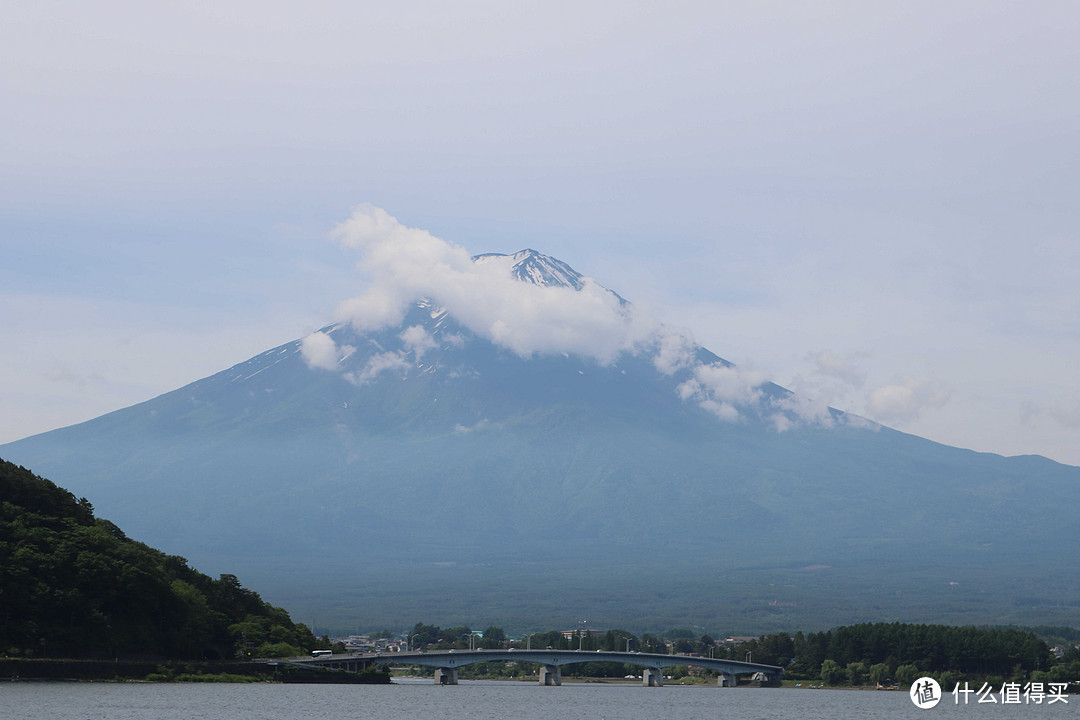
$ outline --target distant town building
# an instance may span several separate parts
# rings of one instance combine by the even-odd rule
[[[606,631],[590,629],[577,629],[573,630],[566,630],[562,631],[562,636],[567,639],[570,639],[583,636],[588,637],[600,637],[605,635]]]

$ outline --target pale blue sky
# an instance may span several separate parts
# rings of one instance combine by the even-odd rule
[[[824,396],[836,406],[945,443],[1008,454],[1035,452],[1080,465],[1080,176],[1080,10],[1075,3],[730,3],[260,2],[156,4],[42,2],[6,9],[0,44],[0,443],[78,421],[152,397],[303,335],[332,318],[337,303],[359,292],[353,257],[327,240],[328,230],[364,201],[476,253],[532,247],[558,257],[673,324],[687,327],[702,344],[797,391]]]

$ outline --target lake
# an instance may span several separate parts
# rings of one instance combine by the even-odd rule
[[[430,680],[396,679],[392,685],[326,685],[0,682],[0,717],[4,720],[306,720],[349,718],[368,720],[414,720],[421,717],[442,720],[699,720],[713,718],[728,720],[766,720],[779,717],[803,720],[890,720],[908,718],[1076,718],[1080,698],[1070,696],[1068,705],[954,705],[950,694],[933,710],[920,710],[911,703],[907,693],[817,689],[721,688],[713,686],[670,686],[649,689],[638,685],[569,683],[556,688],[521,682],[464,681],[458,686],[435,686]]]

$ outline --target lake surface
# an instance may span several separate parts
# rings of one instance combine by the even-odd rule
[[[776,717],[803,720],[864,720],[916,718],[1077,718],[1080,713],[1080,697],[1069,697],[1069,704],[1041,705],[954,705],[950,694],[935,709],[921,710],[913,706],[906,692],[670,686],[649,689],[638,685],[569,683],[559,687],[542,687],[533,683],[466,681],[457,686],[436,686],[429,680],[395,679],[394,685],[316,685],[0,682],[0,719],[10,720],[307,720],[353,718],[365,720],[599,720],[768,720]]]

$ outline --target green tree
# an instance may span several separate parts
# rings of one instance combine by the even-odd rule
[[[501,627],[490,626],[483,631],[483,634],[481,646],[485,648],[492,649],[501,648],[506,639],[505,633]]]
[[[889,677],[889,666],[885,663],[878,663],[873,665],[869,668],[868,675],[870,682],[876,685],[884,685]]]
[[[915,680],[919,678],[922,674],[916,666],[912,664],[906,664],[897,667],[895,674],[895,678],[898,685],[902,688],[913,684]]]
[[[673,641],[673,648],[675,653],[689,653],[694,652],[695,648],[692,640],[687,638],[680,638]]]
[[[667,649],[664,641],[648,633],[642,635],[640,642],[641,646],[640,651],[644,653],[664,653]]]
[[[845,669],[845,675],[848,684],[852,686],[860,686],[865,684],[867,676],[867,666],[861,662],[850,662]]]
[[[818,657],[813,644],[809,642],[803,632],[799,631],[793,636],[793,649],[792,656],[795,660],[787,667],[786,672],[793,677],[810,679],[818,677],[820,670],[820,665],[823,657]]]
[[[761,637],[753,651],[753,658],[761,663],[783,666],[787,666],[795,653],[794,642],[791,636],[782,632],[776,634],[768,635]]]
[[[190,583],[180,579],[172,581],[171,590],[183,606],[182,620],[176,627],[174,645],[184,657],[193,658],[197,657],[204,658],[207,653],[220,654],[221,648],[216,646],[213,614],[205,595]]]
[[[471,634],[471,629],[467,626],[455,626],[443,630],[438,644],[441,649],[467,649],[469,646],[469,637]]]
[[[844,672],[837,662],[831,659],[826,659],[821,663],[820,678],[824,683],[831,686],[837,685],[844,679]]]
[[[437,643],[441,636],[442,630],[437,626],[431,625],[427,625],[417,622],[409,634],[410,647],[416,649]]]
[[[276,642],[274,643],[264,643],[255,647],[253,651],[253,656],[262,658],[287,657],[293,657],[305,654],[304,649],[284,642]]]

